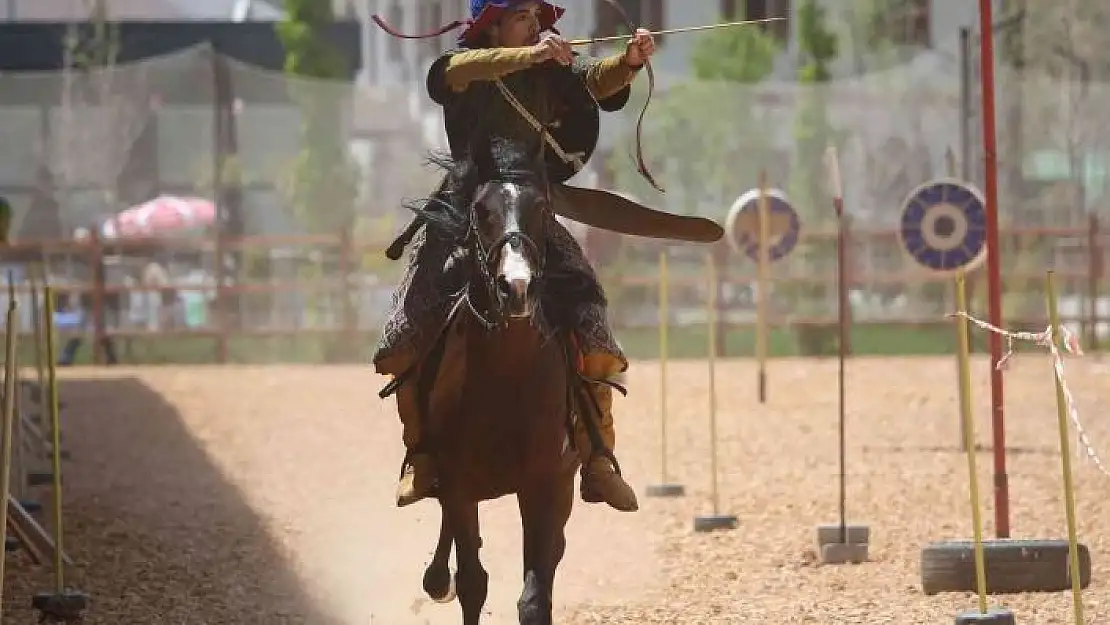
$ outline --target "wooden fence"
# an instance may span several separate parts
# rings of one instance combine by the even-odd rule
[[[89,320],[81,327],[59,329],[59,336],[92,335],[95,363],[105,362],[101,344],[105,338],[141,338],[148,341],[204,339],[213,346],[210,362],[229,362],[229,342],[248,338],[316,336],[351,346],[377,333],[389,293],[404,269],[404,261],[388,261],[382,253],[389,241],[353,239],[348,233],[306,236],[102,241],[94,237],[84,240],[23,241],[4,248],[7,266],[46,264],[58,295],[81,298]],[[1089,344],[1097,345],[1096,329],[1110,319],[1097,305],[1107,287],[1103,269],[1108,240],[1092,228],[1006,229],[1002,235],[1004,281],[1009,291],[1026,289],[1031,303],[1007,314],[1006,326],[1043,326],[1045,318],[1035,296],[1049,266],[1055,268],[1063,293],[1083,299],[1083,311],[1068,315],[1067,322],[1081,324]],[[704,271],[706,247],[631,238],[616,238],[619,253],[597,244],[585,246],[613,301],[613,322],[619,328],[626,325],[630,300],[649,309],[657,298],[658,278],[654,261],[665,247],[672,260],[670,284],[677,308],[698,306],[708,288]],[[906,326],[946,323],[942,312],[951,309],[947,277],[935,277],[916,268],[898,251],[897,232],[856,229],[850,233],[850,283],[856,291],[876,293],[887,299],[935,284],[933,299],[911,301],[902,314],[856,315],[852,323]],[[107,305],[114,298],[157,291],[160,287],[109,280],[107,267],[139,262],[154,255],[184,256],[210,269],[211,284],[170,283],[171,290],[209,292],[202,325],[168,328],[131,327],[119,321],[118,305]],[[775,291],[802,284],[834,293],[835,265],[814,266],[794,257],[775,265],[772,280]],[[756,266],[748,259],[734,257],[724,244],[712,247],[721,290],[750,288],[756,280]],[[799,313],[780,309],[771,326],[822,326],[834,323],[835,306],[826,311]],[[729,314],[736,303],[720,297],[722,331],[754,323],[742,314]],[[803,232],[799,246],[835,240],[833,232]],[[984,271],[972,274],[972,290],[985,292]],[[238,254],[238,270],[232,271],[216,259]],[[31,286],[26,280],[17,283],[17,293],[27,294]],[[305,314],[319,307],[315,320]],[[367,302],[367,289],[378,294]]]

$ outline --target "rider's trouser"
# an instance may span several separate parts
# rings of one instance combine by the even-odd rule
[[[614,449],[616,436],[612,410],[613,390],[609,385],[596,383],[586,385],[597,403],[599,414],[593,414],[592,406],[586,408],[588,417],[596,419],[598,432],[602,443],[611,453]],[[613,355],[607,352],[598,350],[583,354],[579,363],[580,372],[586,377],[594,379],[614,379],[623,372],[623,363]],[[583,463],[587,462],[594,451],[585,422],[581,417],[575,421],[575,443]]]
[[[402,439],[406,449],[413,450],[421,440],[422,430],[419,417],[418,395],[415,381],[411,379],[400,385],[396,393],[398,413],[403,427]]]
[[[417,386],[417,381],[414,376],[401,384],[395,394],[399,416],[403,427],[402,439],[407,450],[414,450],[422,441],[422,425],[419,418],[419,408]],[[616,437],[614,420],[612,415],[613,389],[606,384],[587,384],[597,403],[601,414],[591,416],[597,419],[598,430],[602,442],[609,451],[614,451]],[[623,364],[616,356],[601,350],[583,354],[579,362],[579,370],[584,376],[594,379],[613,379],[620,375],[623,369]],[[577,419],[574,428],[575,444],[584,463],[588,459],[593,449],[585,423],[582,419]],[[445,357],[444,366],[449,361]]]
[[[418,396],[417,381],[414,376],[400,385],[396,393],[397,408],[403,429],[402,439],[407,450],[413,451],[422,441],[422,425],[419,418],[420,410]],[[599,414],[595,415],[589,410],[589,417],[597,419],[598,433],[603,444],[610,451],[614,450],[616,439],[615,426],[612,411],[613,389],[605,384],[596,383],[586,385],[598,404]],[[579,370],[584,376],[594,379],[615,379],[622,373],[623,364],[615,355],[599,350],[582,354],[578,364]],[[594,450],[584,420],[580,418],[575,421],[574,441],[583,462],[587,461]],[[453,360],[444,357],[443,366],[448,367]]]

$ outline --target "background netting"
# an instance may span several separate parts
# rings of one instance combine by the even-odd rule
[[[386,261],[381,252],[411,217],[401,204],[432,191],[439,174],[424,163],[429,150],[445,148],[441,118],[418,80],[376,88],[294,78],[220,57],[203,46],[108,69],[4,76],[1,91],[20,96],[0,108],[0,186],[16,208],[16,239],[70,238],[79,229],[92,229],[114,212],[164,193],[226,199],[215,183],[216,162],[224,159],[223,177],[240,179],[242,235],[283,237],[243,248],[224,274],[229,285],[297,284],[235,298],[242,328],[312,329],[340,323],[340,287],[353,289],[359,329],[377,329],[403,262]],[[932,276],[912,263],[899,246],[896,229],[907,193],[932,178],[956,175],[984,188],[977,37],[971,36],[971,56],[961,56],[953,40],[918,54],[851,52],[832,81],[817,86],[799,83],[789,73],[751,83],[662,72],[644,124],[644,151],[652,171],[668,192],[660,196],[638,177],[629,154],[647,80],[638,78],[630,105],[620,113],[603,115],[601,144],[590,166],[570,183],[614,189],[670,212],[725,219],[730,204],[766,171],[770,185],[786,192],[802,219],[802,239],[792,255],[773,265],[772,306],[775,324],[831,322],[836,312],[834,214],[824,181],[823,156],[828,141],[837,145],[851,234],[852,313],[855,322],[935,323],[953,308],[950,278]],[[1080,317],[1089,306],[1095,261],[1089,251],[1091,218],[1106,215],[1110,143],[1110,86],[1069,65],[1026,61],[1020,70],[1000,59],[996,71],[999,181],[1005,316],[1020,325],[1044,322],[1043,271],[1051,266],[1060,274],[1065,315]],[[636,329],[657,325],[657,259],[662,243],[633,237],[607,237],[571,224],[607,284],[615,326]],[[344,224],[342,194],[317,196],[312,206],[299,205],[290,185],[309,136],[302,131],[310,121],[328,121],[343,140],[354,178],[354,224]],[[215,243],[168,246],[158,252],[184,299],[198,304],[182,323],[192,329],[211,328],[214,319],[198,306],[215,298]],[[670,247],[674,323],[704,322],[706,247],[676,244]],[[721,313],[733,324],[754,320],[756,266],[731,252],[722,264]],[[119,313],[109,320],[110,329],[158,328],[145,311],[156,294],[123,292]],[[51,263],[55,283],[88,281],[72,253]],[[108,268],[109,285],[142,283],[142,268],[126,258]],[[985,268],[973,280],[973,308],[985,311]],[[341,235],[356,242],[346,260],[338,258]],[[344,262],[354,268],[350,281],[336,282]],[[49,203],[57,203],[61,223],[51,223]]]

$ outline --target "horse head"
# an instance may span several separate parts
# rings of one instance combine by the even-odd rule
[[[538,285],[542,279],[545,262],[545,237],[546,221],[552,216],[547,188],[541,176],[523,170],[519,171],[503,171],[495,178],[480,184],[475,193],[471,209],[480,274],[491,280],[492,303],[499,317],[512,319],[529,318],[536,309],[538,302]]]
[[[465,243],[475,270],[470,286],[478,288],[470,293],[471,310],[491,328],[515,319],[529,319],[538,311],[546,259],[548,222],[554,219],[548,182],[542,162],[542,154],[532,154],[518,143],[507,139],[491,138],[487,149],[481,149],[456,170],[456,206],[467,211]]]

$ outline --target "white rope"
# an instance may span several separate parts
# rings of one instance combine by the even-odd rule
[[[1095,450],[1085,429],[1080,420],[1077,403],[1065,379],[1063,357],[1052,337],[1052,326],[1039,333],[1010,331],[999,328],[987,322],[975,318],[963,312],[958,312],[950,315],[962,317],[981,328],[1007,338],[1007,350],[996,366],[1000,370],[1005,368],[1014,353],[1013,342],[1017,340],[1030,342],[1047,348],[1053,359],[1054,373],[1063,390],[1068,414],[1077,431],[1078,447],[1083,449],[1086,459],[1093,462],[1103,474],[1110,476],[1110,472]],[[1066,350],[1073,355],[1082,356],[1083,352],[1076,336],[1061,323],[1059,331]]]

